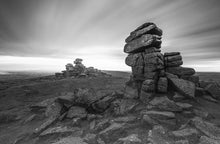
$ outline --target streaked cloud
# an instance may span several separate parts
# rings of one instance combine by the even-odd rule
[[[53,62],[49,59],[56,59],[62,61],[67,61],[72,62],[74,58],[80,57],[84,58],[85,64],[103,69],[127,70],[131,69],[125,65],[124,61],[126,54],[123,53],[124,39],[128,36],[131,31],[141,24],[147,21],[155,22],[164,31],[162,51],[180,51],[184,58],[184,64],[198,66],[198,71],[207,70],[203,67],[206,65],[211,69],[215,70],[218,65],[220,51],[219,47],[220,43],[220,20],[218,20],[220,9],[220,0],[156,0],[152,1],[148,0],[54,0],[21,0],[17,1],[9,0],[0,0],[0,56],[2,61],[1,65],[1,69],[6,69],[7,59],[3,59],[8,56],[14,57],[14,66],[17,63],[16,59],[21,58],[27,59],[24,62],[32,58],[41,59],[48,59],[47,64],[53,67]],[[36,67],[41,68],[41,62],[43,67],[43,61],[39,61]],[[22,68],[22,64],[18,64],[17,69]],[[8,63],[7,68],[14,67]],[[60,65],[55,68],[60,71]],[[213,61],[211,68],[210,61]],[[202,62],[203,66],[199,67]],[[57,65],[61,64],[58,61]]]

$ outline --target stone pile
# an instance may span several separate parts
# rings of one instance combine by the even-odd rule
[[[71,63],[69,63],[65,65],[66,69],[67,70],[62,71],[62,73],[55,73],[56,78],[63,79],[61,78],[76,77],[89,77],[106,76],[110,76],[109,74],[105,73],[100,70],[93,68],[95,67],[90,67],[86,68],[82,63],[83,59],[79,58],[76,58],[74,62],[73,61],[74,65]]]
[[[145,23],[130,33],[128,37],[125,41],[124,52],[129,54],[128,55],[125,60],[125,63],[132,68],[132,74],[130,80],[126,83],[125,90],[125,97],[130,98],[139,98],[144,101],[148,101],[150,98],[154,97],[155,93],[165,93],[169,90],[176,90],[180,92],[186,96],[194,97],[195,91],[195,87],[199,82],[199,77],[194,75],[196,71],[192,68],[182,67],[183,61],[180,52],[171,52],[162,54],[160,48],[161,48],[162,30],[153,23]]]
[[[130,81],[126,83],[125,96],[131,98],[139,98],[143,99],[151,97],[156,92],[167,92],[167,79],[163,76],[165,76],[164,69],[164,58],[162,53],[160,49],[162,41],[161,42],[162,30],[153,23],[145,23],[132,32],[131,32],[129,37],[125,40],[126,44],[124,47],[124,52],[129,54],[128,55],[125,61],[127,65],[132,67],[132,75]]]

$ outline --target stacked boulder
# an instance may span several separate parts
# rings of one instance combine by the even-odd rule
[[[184,95],[190,97],[194,97],[195,92],[195,88],[199,81],[199,77],[194,75],[196,71],[192,68],[180,67],[183,63],[182,57],[179,52],[170,52],[163,55],[160,50],[161,46],[162,30],[153,23],[145,23],[130,33],[128,37],[125,41],[124,52],[129,54],[128,55],[125,60],[125,63],[132,68],[132,74],[130,80],[126,83],[125,90],[125,97],[130,98],[139,98],[143,101],[148,101],[154,97],[155,93],[167,93],[168,90],[174,90],[178,91]]]
[[[124,52],[129,54],[126,58],[125,63],[132,68],[132,75],[130,81],[126,83],[125,92],[125,96],[131,98],[140,98],[146,100],[152,96],[153,96],[155,92],[159,91],[160,92],[166,92],[167,88],[166,89],[167,82],[164,71],[164,59],[160,49],[162,41],[161,42],[162,30],[153,23],[145,23],[132,32],[131,32],[129,37],[125,40],[126,44],[124,47]]]

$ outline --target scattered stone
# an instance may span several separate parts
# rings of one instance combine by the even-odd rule
[[[66,117],[71,119],[74,118],[85,118],[87,116],[87,112],[85,108],[77,106],[74,106],[70,108],[68,112]]]
[[[119,138],[117,142],[113,144],[142,144],[142,143],[141,139],[139,139],[137,134],[132,134],[128,136],[123,138]]]
[[[48,105],[46,109],[45,114],[47,117],[56,117],[56,118],[60,116],[61,114],[62,109],[63,107],[60,103],[56,102],[51,103],[53,104]]]
[[[84,142],[82,138],[78,137],[70,137],[72,136],[64,138],[63,138],[56,142],[52,143],[53,144],[86,144],[88,143]]]
[[[169,119],[174,119],[175,118],[175,114],[173,112],[163,111],[154,111],[153,110],[149,111],[141,112],[145,115],[149,115],[148,116],[154,119],[166,119],[164,120]]]
[[[169,99],[165,96],[161,96],[163,97],[156,97],[149,102],[149,104],[153,106],[153,108],[155,108],[161,110],[168,111],[172,111],[176,112],[178,111],[182,111],[182,108],[179,106],[173,101]]]
[[[66,134],[70,134],[73,133],[77,131],[80,131],[80,128],[75,127],[71,128],[69,128],[65,126],[66,127],[59,126],[57,127],[50,128],[44,131],[40,134],[40,136],[44,136],[56,134],[64,134],[62,135]]]
[[[16,114],[14,114],[8,113],[2,112],[0,114],[0,124],[13,122],[16,121],[20,119]]]
[[[172,84],[173,88],[182,94],[188,97],[194,97],[195,95],[195,84],[189,81],[181,79],[171,78],[169,79],[171,84]]]
[[[170,67],[177,67],[183,64],[183,61],[181,60],[177,60],[179,61],[167,62],[166,61],[165,66]]]
[[[212,116],[206,111],[205,110],[193,109],[193,111],[195,115],[200,117],[206,119],[212,118]]]
[[[113,102],[114,113],[117,115],[123,115],[134,109],[134,108],[138,103],[139,102],[133,99],[117,99],[117,100]]]
[[[192,121],[191,121],[194,126],[207,136],[213,139],[220,140],[220,128],[209,122],[205,121],[198,117],[194,117],[196,118],[192,119]]]
[[[189,144],[189,141],[187,140],[177,140],[179,141],[175,141],[174,144]]]
[[[182,108],[186,110],[187,109],[191,109],[193,106],[190,104],[186,103],[176,102],[176,106],[177,105]]]
[[[181,101],[185,99],[186,97],[176,92],[175,92],[174,96],[171,98],[175,101]]]
[[[206,136],[201,136],[199,140],[199,144],[219,144],[220,142],[220,140],[216,140],[208,137]]]
[[[192,128],[184,128],[186,129],[176,130],[178,131],[173,131],[171,132],[173,136],[174,135],[176,137],[189,137],[193,135],[197,135],[198,133],[198,131],[196,129]]]
[[[96,137],[97,137],[96,134],[89,133],[85,135],[83,139],[84,141],[90,144],[97,144]]]
[[[133,122],[137,120],[137,117],[133,116],[125,116],[121,117],[118,117],[112,120],[114,122],[124,123],[128,123]]]
[[[56,117],[51,117],[47,119],[44,123],[39,126],[41,127],[39,127],[34,130],[34,134],[38,135],[48,128],[49,127],[56,122],[58,118]]]
[[[203,95],[202,97],[207,100],[211,102],[218,103],[218,101],[210,96],[208,95]]]

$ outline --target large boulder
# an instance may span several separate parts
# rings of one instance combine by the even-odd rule
[[[126,38],[125,42],[127,43],[139,37],[144,34],[153,34],[157,35],[162,36],[162,32],[163,33],[161,29],[160,29],[153,23],[144,23],[144,24],[138,27],[137,29],[130,33],[130,36]]]
[[[194,83],[186,80],[174,78],[169,78],[169,81],[171,85],[175,90],[188,97],[192,97],[191,98],[195,96],[195,88],[196,88]]]
[[[124,47],[124,52],[127,53],[131,53],[144,52],[145,49],[149,47],[155,47],[160,48],[161,42],[162,44],[161,37],[162,36],[147,34],[145,35],[143,35],[140,37],[127,43]]]

